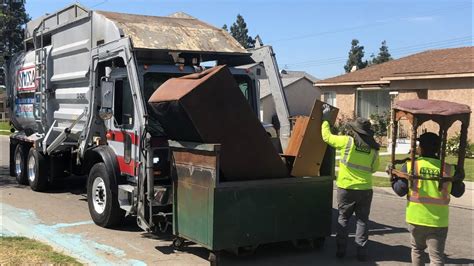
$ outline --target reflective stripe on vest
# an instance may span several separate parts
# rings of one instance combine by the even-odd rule
[[[420,196],[419,192],[420,184],[423,179],[415,179],[411,180],[410,193],[408,193],[407,198],[411,202],[424,204],[443,205],[448,205],[450,201],[449,192],[448,190],[449,186],[449,182],[443,182],[442,187],[442,197],[426,197]],[[443,176],[449,176],[445,173],[451,173],[451,167],[449,164],[445,164]],[[415,162],[416,175],[420,175],[419,163]],[[434,181],[434,180],[423,180],[426,181]]]
[[[371,163],[371,167],[364,166],[352,163],[348,161],[348,158],[353,145],[353,141],[352,137],[349,137],[349,139],[345,149],[343,158],[339,161],[343,164],[348,167],[355,169],[372,173],[374,163],[375,163],[377,156],[376,152],[375,152]]]

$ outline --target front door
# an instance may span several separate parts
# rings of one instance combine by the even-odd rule
[[[131,86],[125,70],[123,75],[113,75],[112,80],[115,84],[113,117],[110,121],[110,130],[113,138],[109,141],[109,145],[113,146],[116,153],[121,173],[133,177],[137,175],[135,172],[136,159],[135,157],[136,147],[138,140],[136,129],[135,107],[133,100]]]

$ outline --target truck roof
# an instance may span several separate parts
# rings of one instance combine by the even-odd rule
[[[127,36],[131,38],[134,49],[140,49],[197,53],[229,54],[236,55],[249,55],[249,53],[226,31],[206,23],[184,13],[176,13],[169,16],[152,16],[133,14],[128,14],[103,11],[92,11],[78,4],[74,4],[55,12],[41,17],[31,21],[27,24],[25,31],[26,41],[31,41],[35,29],[38,28],[42,34],[47,34],[76,21],[84,19],[93,15],[105,18],[96,20],[97,31],[104,31],[117,30],[116,36]],[[115,27],[109,27],[110,23],[114,23]]]
[[[183,13],[177,13],[167,17],[139,15],[109,12],[103,11],[95,11],[98,13],[115,22],[119,28],[123,30],[126,36],[129,36],[132,40],[134,47],[140,49],[155,49],[173,51],[200,51],[213,52],[236,53],[247,54],[247,51],[233,38],[224,30],[217,28],[197,19]]]

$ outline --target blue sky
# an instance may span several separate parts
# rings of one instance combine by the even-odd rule
[[[265,44],[273,45],[280,67],[292,70],[303,70],[319,78],[326,78],[345,73],[343,67],[353,38],[359,39],[360,43],[365,46],[366,58],[372,53],[377,54],[381,41],[386,40],[392,55],[396,58],[426,50],[452,47],[471,46],[473,41],[473,5],[471,0],[457,0],[443,1],[433,0],[413,1],[403,0],[323,1],[293,0],[295,1],[245,0],[233,1],[227,0],[81,0],[80,3],[89,8],[119,12],[161,16],[182,11],[216,26],[220,27],[224,24],[232,24],[239,12],[243,16],[247,23],[251,36],[259,34]],[[45,13],[52,12],[75,1],[57,0],[27,0],[26,7],[31,17],[35,18]]]

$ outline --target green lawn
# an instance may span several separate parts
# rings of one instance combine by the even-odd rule
[[[9,122],[0,122],[0,135],[9,135],[11,134],[10,130],[11,126],[10,128]]]
[[[3,265],[82,265],[77,260],[71,257],[55,251],[49,246],[38,241],[22,237],[2,237],[0,239],[0,264]]]
[[[467,158],[466,157],[464,166],[465,172],[465,176],[466,174],[465,180],[470,181],[474,181],[474,159],[472,158]],[[391,162],[390,161],[390,155],[386,155],[388,156],[380,156],[380,165],[378,171],[385,171],[386,165]],[[457,163],[457,157],[452,155],[448,155],[445,162],[456,165]],[[405,155],[396,155],[396,159],[401,159],[409,157],[408,153]]]

